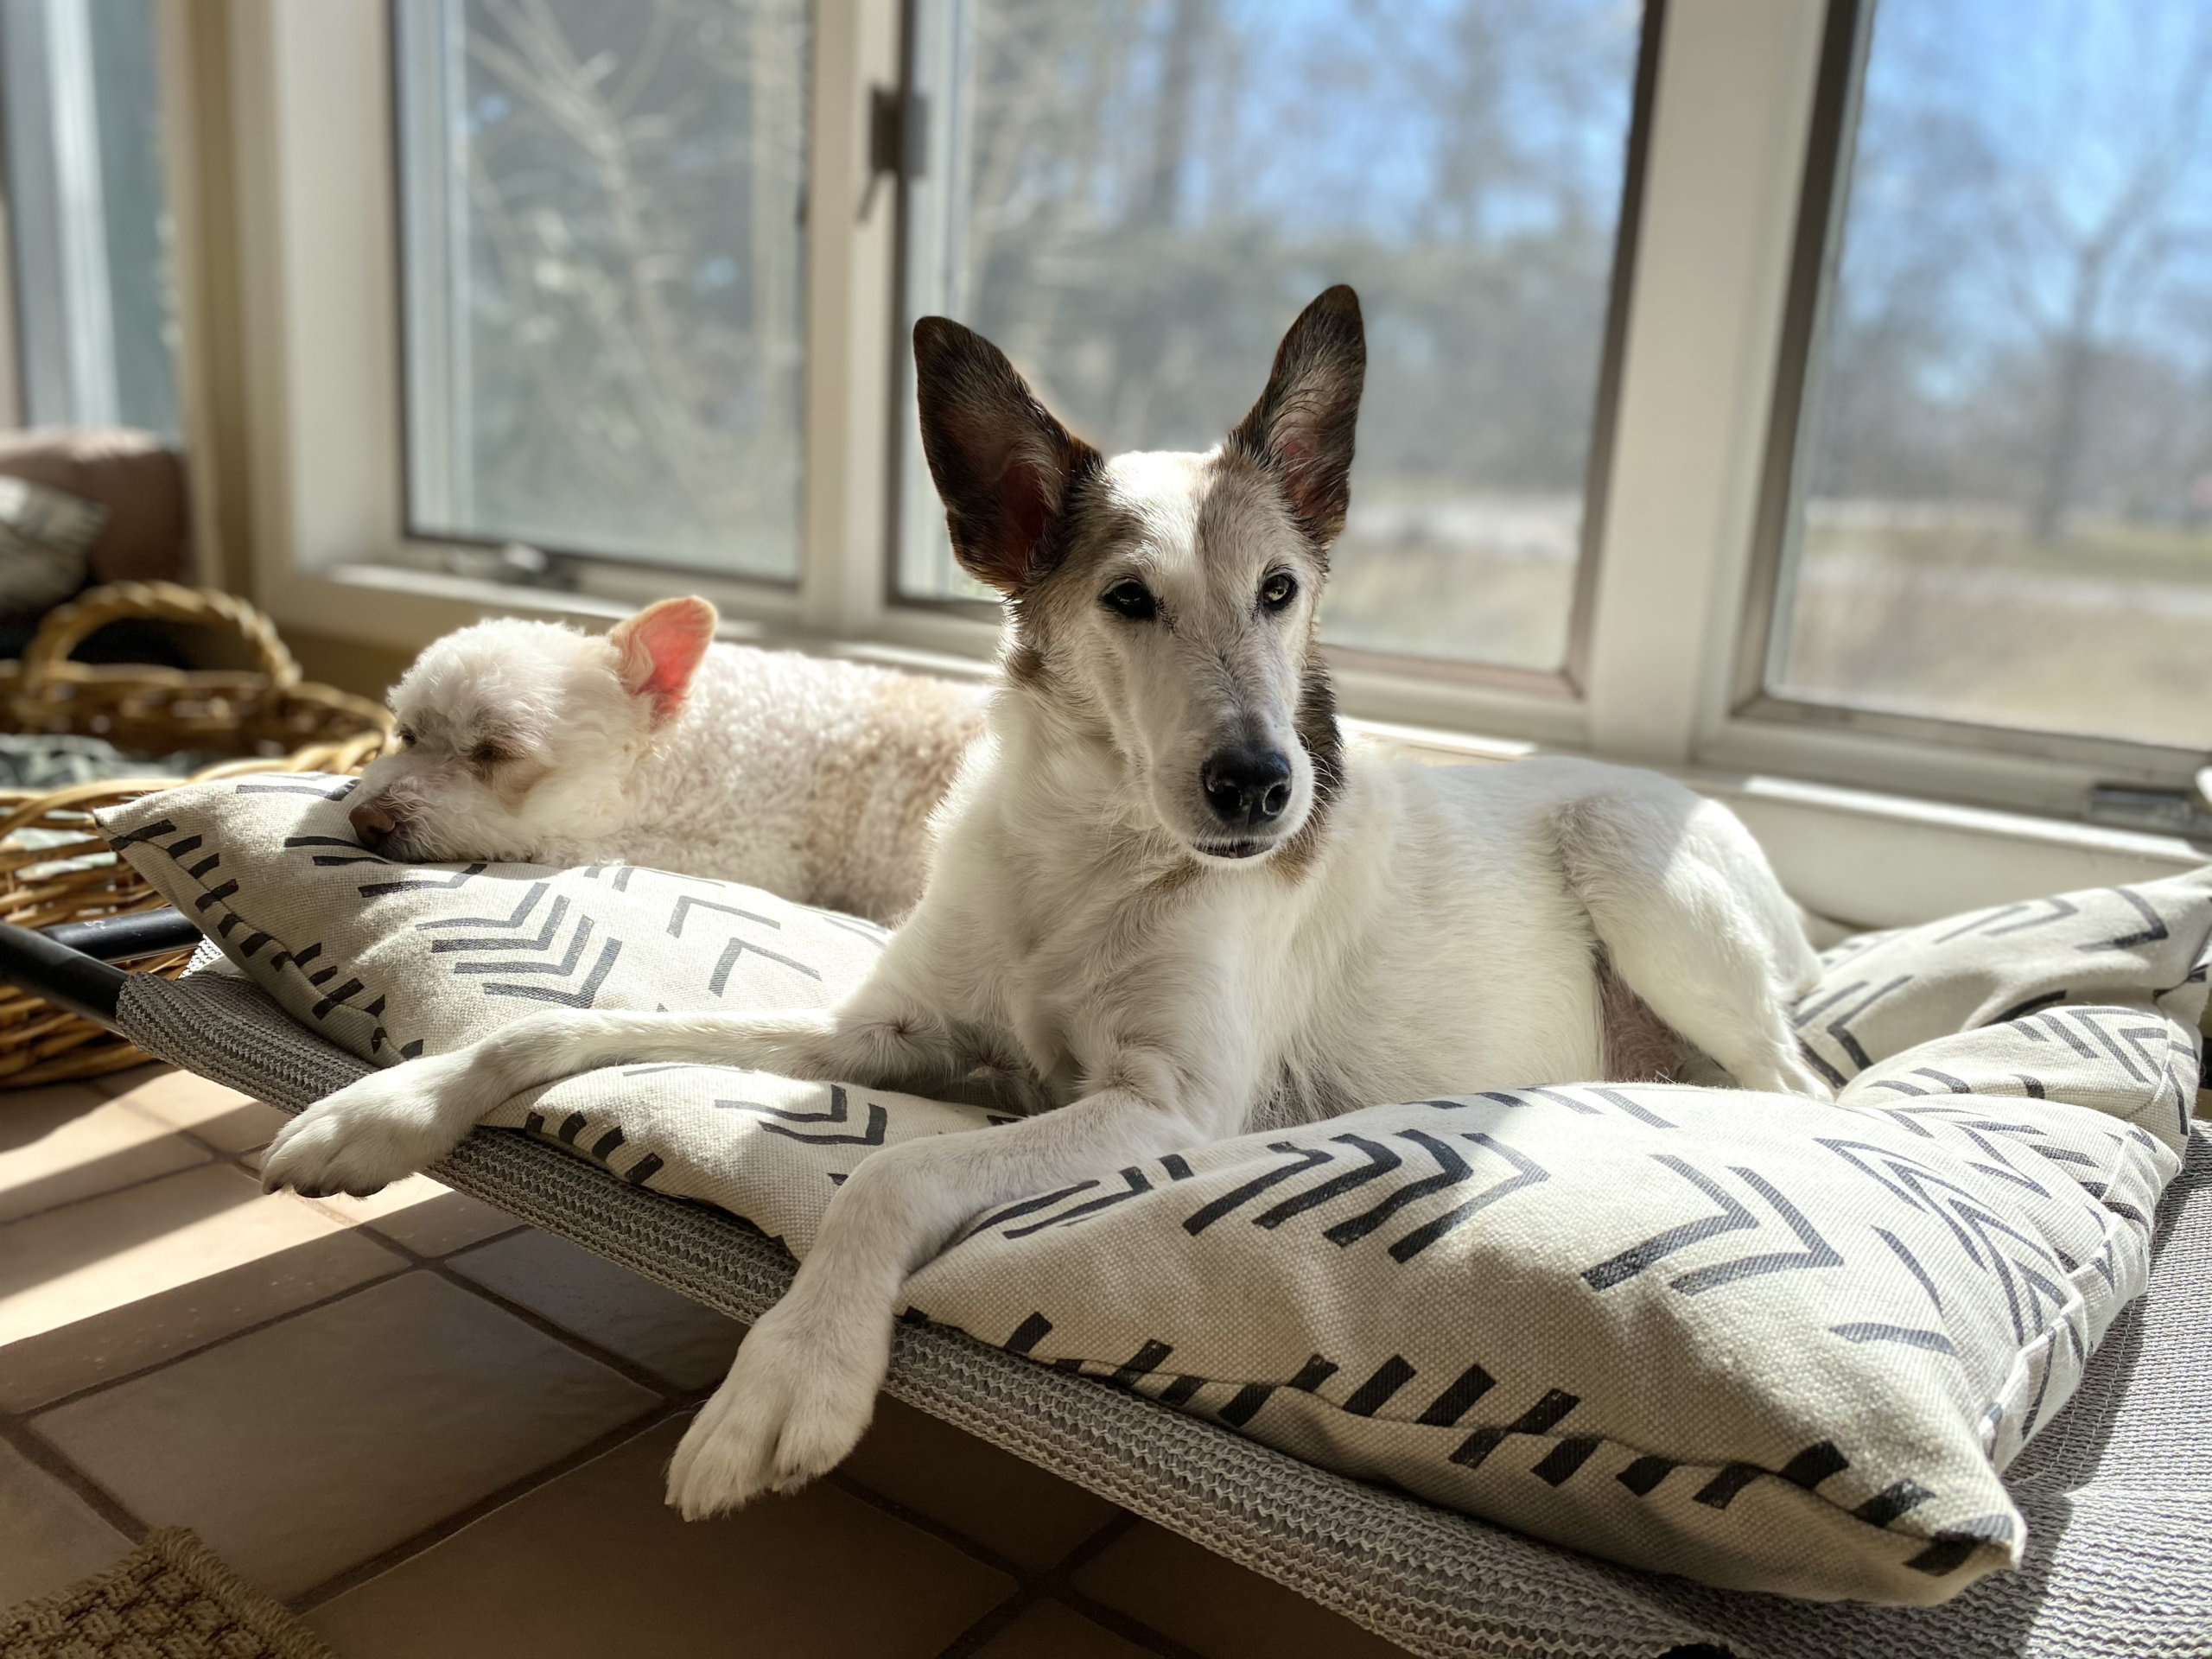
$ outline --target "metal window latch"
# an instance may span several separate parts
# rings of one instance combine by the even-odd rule
[[[887,175],[894,181],[920,177],[924,170],[923,95],[918,92],[879,85],[870,87],[868,155],[870,175],[857,216],[864,219],[872,210],[878,185]]]
[[[2212,841],[2212,765],[2199,769],[2187,788],[2164,788],[2129,785],[2096,785],[2089,790],[2084,816],[2092,822],[2181,836],[2197,841]]]

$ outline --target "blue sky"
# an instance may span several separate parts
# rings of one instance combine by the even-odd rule
[[[2157,200],[2097,321],[2100,331],[2152,339],[2184,356],[2212,353],[2212,318],[2191,313],[2196,292],[2212,284],[2212,132],[2200,83],[2212,70],[2212,3],[2206,0],[1879,0],[1861,117],[1866,149],[1846,240],[1850,280],[1865,288],[1890,276],[1925,283],[1915,256],[1939,259],[1948,331],[1962,359],[2047,327],[2067,310],[2076,266],[2067,252],[2139,181],[2154,146],[2171,148]],[[1625,0],[1221,0],[1221,34],[1236,53],[1231,118],[1200,131],[1184,211],[1263,216],[1277,228],[1324,234],[1355,230],[1385,242],[1417,243],[1438,233],[1432,194],[1457,78],[1489,71],[1502,142],[1517,160],[1482,194],[1472,233],[1488,238],[1544,229],[1567,208],[1609,227],[1618,194],[1642,8]],[[1480,54],[1467,52],[1454,26],[1465,10],[1491,21],[1497,36]],[[1149,66],[1139,69],[1131,109],[1149,111]],[[1937,254],[1939,233],[1957,245]]]
[[[1862,122],[1864,152],[1846,239],[1846,282],[1876,283],[1936,238],[1955,237],[1938,296],[1962,357],[2021,340],[2068,317],[2080,268],[2078,250],[2095,244],[2100,226],[2126,226],[2093,329],[2202,366],[2212,349],[2212,322],[2202,298],[2212,281],[2212,16],[2203,0],[1884,0],[1876,17]],[[2134,195],[2140,210],[2118,212]]]

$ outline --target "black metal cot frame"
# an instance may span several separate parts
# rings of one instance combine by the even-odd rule
[[[192,921],[171,907],[33,930],[0,922],[0,982],[36,995],[59,1007],[116,1031],[118,999],[128,974],[115,964],[198,944],[203,935]]]

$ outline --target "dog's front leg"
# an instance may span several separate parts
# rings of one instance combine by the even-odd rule
[[[1117,1085],[1096,1091],[1066,1107],[999,1127],[902,1143],[863,1160],[829,1206],[815,1243],[786,1295],[746,1336],[728,1376],[686,1433],[670,1469],[668,1501],[693,1520],[737,1508],[766,1491],[789,1491],[830,1470],[851,1451],[867,1428],[888,1360],[895,1312],[906,1276],[943,1249],[966,1221],[997,1203],[1116,1170],[1213,1137],[1232,1126],[1162,1104],[1156,1091]]]
[[[264,1189],[290,1186],[307,1195],[370,1192],[435,1162],[452,1150],[486,1113],[524,1090],[602,1065],[663,1061],[710,1063],[770,1071],[789,1077],[842,1080],[866,1086],[927,1085],[950,1080],[963,1070],[963,1052],[945,1021],[894,983],[871,982],[838,1009],[753,1015],[650,1013],[552,1013],[524,1019],[463,1049],[372,1073],[307,1109],[280,1132],[263,1163]]]

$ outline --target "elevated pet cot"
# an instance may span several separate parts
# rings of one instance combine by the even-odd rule
[[[893,1395],[1282,1583],[1419,1655],[1572,1655],[1623,1659],[1720,1650],[1750,1659],[1894,1659],[1894,1655],[2212,1655],[2212,1141],[2201,1124],[2159,1211],[2150,1295],[2122,1315],[2093,1358],[2077,1396],[2014,1463],[2005,1480],[2031,1529],[2026,1561],[1929,1609],[1816,1603],[1721,1590],[1591,1560],[1400,1494],[1310,1466],[1210,1422],[1085,1377],[1044,1368],[940,1327],[901,1327],[886,1388]],[[217,971],[173,980],[117,969],[111,962],[199,938],[190,920],[165,910],[35,931],[0,925],[0,978],[103,1025],[176,1065],[295,1112],[362,1074],[368,1065],[296,1025],[252,984]],[[512,1131],[479,1130],[434,1172],[440,1179],[736,1319],[753,1319],[782,1294],[795,1266],[784,1248],[725,1214],[650,1192],[542,1141]]]

